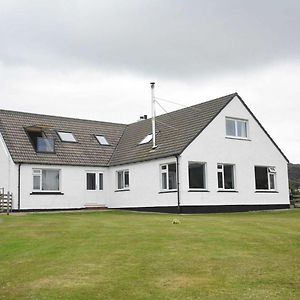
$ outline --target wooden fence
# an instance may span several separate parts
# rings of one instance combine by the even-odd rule
[[[297,195],[293,195],[291,202],[292,205],[296,208],[300,208],[300,196],[298,193]]]
[[[6,212],[8,216],[12,209],[12,199],[13,201],[12,193],[9,192],[5,193],[3,188],[1,188],[0,191],[0,213]]]

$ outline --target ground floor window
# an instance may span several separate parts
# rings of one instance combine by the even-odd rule
[[[218,164],[217,167],[218,186],[219,189],[233,189],[235,188],[234,175],[234,165],[228,164]]]
[[[165,164],[160,166],[161,176],[161,189],[164,190],[173,190],[177,188],[176,171],[176,165],[175,163],[171,163],[169,164]]]
[[[125,189],[129,188],[129,170],[120,170],[122,171],[117,171],[117,189]]]
[[[33,190],[36,191],[59,191],[60,187],[60,170],[56,169],[33,169]]]
[[[276,169],[275,167],[271,167],[255,166],[255,178],[256,190],[276,190]]]
[[[103,190],[103,173],[95,172],[87,172],[86,175],[86,189],[89,190]]]
[[[189,188],[192,189],[206,189],[206,167],[205,163],[197,162],[189,162],[188,166],[189,176]]]

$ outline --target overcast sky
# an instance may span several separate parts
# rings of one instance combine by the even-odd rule
[[[190,0],[109,0],[105,1],[81,0],[42,0],[0,0],[0,108],[125,123],[135,122],[141,114],[150,114],[150,81],[156,81],[156,96],[191,105],[237,91],[290,160],[300,164],[300,0],[219,0],[214,1]],[[164,105],[168,111],[180,108],[173,105]]]

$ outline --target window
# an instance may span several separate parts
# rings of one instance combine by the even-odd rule
[[[125,189],[129,188],[129,170],[123,170],[121,171],[117,171],[117,188],[118,190]]]
[[[172,190],[177,189],[176,170],[176,164],[174,163],[170,163],[172,164],[165,164],[160,166],[161,176],[161,189],[164,190]]]
[[[41,128],[39,127],[34,126],[30,126],[30,127],[25,128],[25,130],[34,148],[37,153],[54,153],[55,151],[55,143],[53,138],[47,138],[45,134]]]
[[[77,141],[74,136],[73,133],[69,132],[65,132],[59,131],[57,133],[59,137],[61,140],[61,141],[65,142],[69,142],[76,143]]]
[[[99,144],[104,145],[110,145],[105,136],[101,135],[95,135],[96,139],[98,140]]]
[[[189,172],[189,188],[192,189],[205,189],[206,187],[206,180],[205,163],[193,162],[189,162],[188,168]]]
[[[276,190],[276,168],[274,167],[269,167],[255,166],[255,178],[256,190]]]
[[[60,187],[59,180],[60,182],[60,170],[52,169],[33,169],[33,190],[36,191],[59,191]]]
[[[139,144],[144,144],[149,143],[152,139],[152,134],[148,134]]]
[[[226,118],[226,135],[230,137],[244,138],[248,138],[248,121],[246,120],[230,118]]]
[[[86,189],[89,190],[103,190],[103,173],[91,172],[87,172],[86,175]]]
[[[219,189],[233,189],[235,188],[234,177],[234,165],[228,164],[218,164],[217,167],[218,186]]]

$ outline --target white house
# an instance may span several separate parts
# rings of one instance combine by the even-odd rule
[[[13,210],[76,209],[99,206],[136,210],[193,213],[203,212],[240,211],[289,208],[289,197],[287,167],[288,160],[237,93],[229,95],[156,117],[156,148],[152,149],[151,118],[127,125],[2,110],[0,110],[0,186],[13,193]]]

